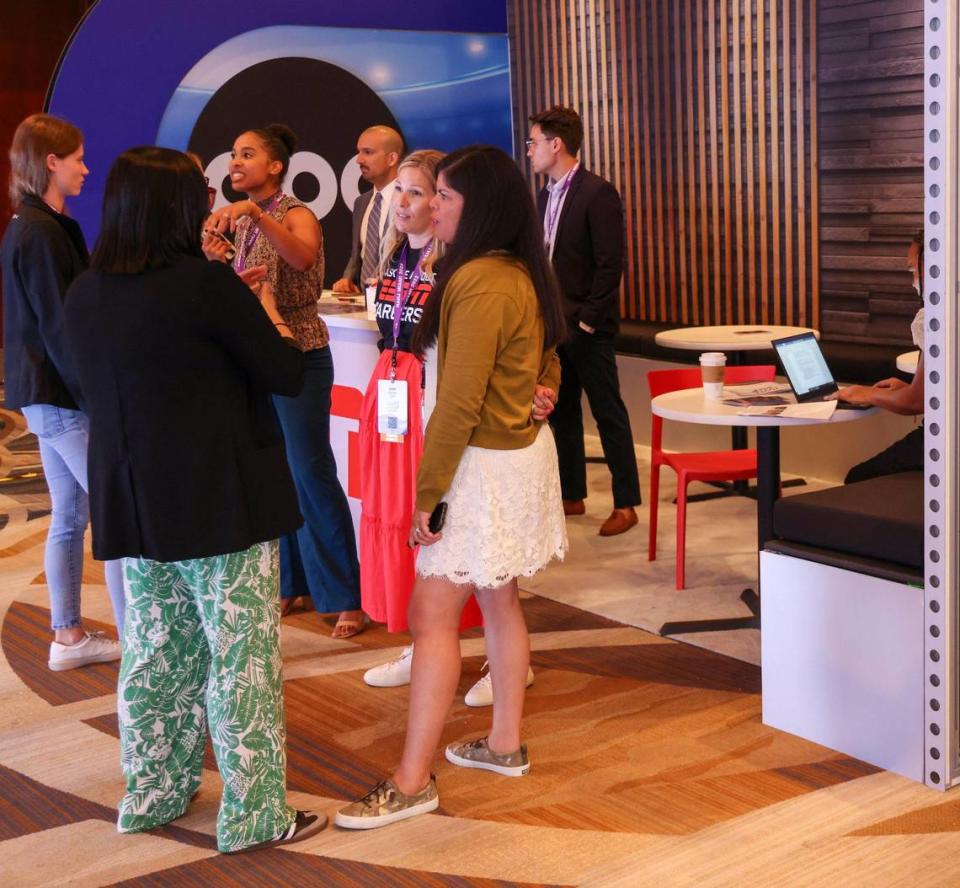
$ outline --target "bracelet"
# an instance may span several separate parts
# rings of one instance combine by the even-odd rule
[[[279,322],[274,322],[274,326],[277,327],[286,326],[289,330],[289,326],[286,321],[283,321]]]

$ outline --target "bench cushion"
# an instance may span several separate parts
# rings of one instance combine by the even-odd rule
[[[782,498],[774,506],[774,533],[780,539],[815,547],[923,569],[923,472],[905,472],[813,492]]]

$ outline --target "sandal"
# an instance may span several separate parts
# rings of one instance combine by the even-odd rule
[[[361,610],[356,611],[347,611],[343,612],[339,615],[331,635],[334,639],[347,639],[359,635],[364,631],[367,619],[366,614]],[[359,614],[358,618],[348,618],[344,615],[354,613]]]
[[[313,610],[312,599],[307,595],[301,595],[288,598],[281,598],[281,604],[280,611],[281,617],[287,616],[293,612],[296,602],[300,601],[300,608],[304,613]]]
[[[296,843],[319,833],[328,823],[327,815],[297,810],[295,819],[289,828],[282,834],[276,838],[234,850],[222,852],[228,854],[236,854],[249,852],[280,845]]]

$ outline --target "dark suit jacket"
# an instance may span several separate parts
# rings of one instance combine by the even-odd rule
[[[56,212],[38,198],[29,195],[22,203],[7,228],[0,246],[3,280],[5,399],[7,407],[16,408],[36,404],[46,404],[72,409],[78,407],[70,390],[75,384],[75,375],[66,355],[63,333],[63,302],[68,286],[88,266],[88,256],[83,234],[75,220]]]
[[[353,282],[356,286],[360,287],[360,275],[362,267],[361,242],[361,225],[364,214],[375,190],[371,189],[359,195],[353,206],[351,254],[343,273],[342,277]]]
[[[94,556],[103,560],[127,556],[167,562],[238,552],[293,530],[302,524],[296,493],[286,461],[284,442],[268,393],[296,396],[302,384],[304,358],[299,349],[282,339],[252,293],[227,265],[185,256],[170,267],[129,276],[86,271],[69,288],[65,310],[66,341],[78,369],[80,402],[90,418],[89,487]]]
[[[619,330],[619,286],[622,274],[624,234],[623,210],[619,194],[610,183],[581,166],[573,177],[558,220],[552,261],[563,294],[565,314],[571,327],[582,322],[600,332],[613,335]],[[545,214],[549,191],[544,187],[538,195],[538,210],[546,228]]]

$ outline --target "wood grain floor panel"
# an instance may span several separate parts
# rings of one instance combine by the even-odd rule
[[[757,694],[760,689],[760,670],[756,666],[679,643],[666,648],[629,646],[535,652],[531,657],[535,666],[627,679],[637,682],[654,682],[710,690],[719,690],[750,694]],[[709,658],[709,669],[705,659],[704,654]]]
[[[848,835],[861,837],[872,836],[909,835],[929,834],[949,832],[960,833],[960,799],[955,799],[943,803],[882,820],[868,827],[853,831]]]
[[[115,821],[115,812],[109,808],[68,793],[54,789],[0,764],[0,842],[46,830],[51,828],[93,819]]]
[[[48,829],[5,842],[0,845],[0,879],[5,888],[86,888],[111,885],[122,879],[136,883],[139,877],[176,866],[187,866],[217,853],[213,850],[189,846],[156,833],[118,835],[114,824],[94,819]]]
[[[115,888],[207,888],[212,885],[228,888],[248,888],[252,886],[278,886],[284,888],[295,886],[363,886],[367,888],[549,888],[533,884],[445,875],[440,873],[384,867],[358,862],[300,854],[292,850],[271,849],[254,854],[216,857],[116,884]]]

